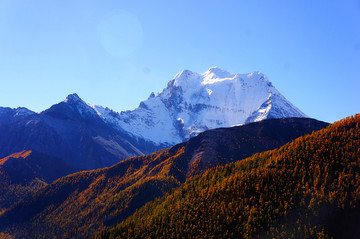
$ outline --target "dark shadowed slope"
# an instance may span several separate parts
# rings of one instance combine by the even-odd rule
[[[81,172],[62,178],[40,190],[0,216],[1,230],[19,237],[37,237],[41,235],[66,237],[90,235],[97,231],[108,227],[127,218],[147,202],[168,192],[171,188],[178,187],[189,177],[204,171],[209,167],[239,160],[257,152],[278,147],[300,136],[325,127],[326,123],[310,119],[295,118],[293,119],[274,119],[237,127],[207,131],[185,143],[180,144],[168,149],[162,150],[146,156],[134,157],[123,161],[110,168]]]
[[[0,160],[0,211],[8,207],[18,200],[25,197],[58,178],[62,177],[73,172],[74,170],[61,160],[57,158],[42,154],[35,151],[28,150],[12,154]]]
[[[328,124],[320,121],[306,118],[284,118],[282,119],[271,119],[245,125],[240,127],[224,128],[206,131],[191,139],[186,143],[185,152],[186,156],[191,159],[187,171],[187,176],[192,176],[203,172],[207,169],[215,166],[222,165],[245,158],[255,153],[264,151],[276,148],[302,135],[308,134],[319,129],[325,128]]]
[[[84,102],[75,94],[68,96],[65,101],[52,106],[51,108],[39,114],[26,112],[19,117],[18,109],[15,110],[4,108],[4,113],[0,114],[0,157],[4,157],[12,153],[24,150],[35,150],[44,154],[60,158],[76,170],[93,169],[112,165],[126,158],[143,154],[144,153],[135,146],[137,143],[132,141],[127,134],[116,131],[104,122],[97,114],[94,109],[89,106]]]
[[[360,114],[335,123],[327,128],[297,139],[281,148],[255,155],[247,159],[208,170],[204,174],[186,181],[181,187],[159,199],[149,203],[129,218],[110,231],[104,232],[95,238],[143,238],[145,234],[147,238],[333,238],[359,238],[360,232]]]

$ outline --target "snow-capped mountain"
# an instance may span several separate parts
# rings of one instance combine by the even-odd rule
[[[132,111],[126,111],[118,113],[98,105],[90,105],[97,113],[102,118],[113,127],[124,131],[133,136],[138,140],[150,141],[157,145],[170,146],[188,139],[206,130],[222,127],[229,127],[271,118],[296,117],[308,117],[280,94],[265,75],[259,72],[254,72],[247,74],[232,74],[214,66],[202,74],[186,70],[176,75],[162,92],[156,95],[152,92],[148,99],[140,103],[139,107]]]
[[[0,156],[4,157],[13,153],[25,150],[35,150],[46,155],[59,157],[74,169],[89,169],[109,166],[129,157],[144,154],[148,154],[160,149],[185,141],[205,130],[223,127],[229,127],[271,118],[296,117],[307,117],[288,101],[275,89],[266,76],[259,72],[255,72],[248,74],[232,74],[216,67],[201,74],[185,70],[175,76],[168,84],[164,90],[156,95],[152,92],[148,99],[140,103],[139,107],[132,111],[125,111],[118,113],[110,109],[84,102],[77,94],[71,94],[63,101],[40,113],[36,113],[24,108],[13,109],[0,107]]]

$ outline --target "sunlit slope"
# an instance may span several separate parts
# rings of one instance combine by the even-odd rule
[[[324,129],[307,136],[301,137],[286,145],[281,148],[255,155],[245,160],[211,169],[203,174],[184,183],[180,188],[148,204],[115,228],[101,234],[96,238],[234,238],[357,238],[360,234],[360,114],[340,121]]]
[[[242,159],[255,153],[278,147],[300,136],[325,127],[326,123],[310,119],[294,119],[272,119],[237,127],[207,131],[187,142],[175,146],[169,149],[159,151],[147,156],[134,157],[123,161],[112,167],[97,170],[80,172],[60,179],[44,188],[16,205],[0,216],[0,229],[8,233],[21,237],[40,237],[44,235],[51,237],[55,236],[64,237],[91,235],[98,231],[115,225],[125,219],[146,203],[181,185],[186,179],[204,171],[211,167]]]

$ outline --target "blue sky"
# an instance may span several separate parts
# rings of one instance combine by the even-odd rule
[[[137,0],[129,1],[35,0],[0,0],[0,105],[11,107],[23,106],[38,112],[65,99],[68,94],[76,92],[84,101],[109,107],[117,111],[133,109],[152,92],[160,92],[177,73],[184,69],[202,73],[212,66],[217,66],[233,73],[244,73],[260,71],[267,75],[278,90],[289,100],[310,117],[330,122],[360,112],[360,1],[336,1],[332,0],[316,1],[259,0],[239,1],[157,1]]]

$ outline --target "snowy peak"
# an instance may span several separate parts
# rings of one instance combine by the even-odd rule
[[[175,76],[173,80],[168,83],[168,87],[166,88],[180,87],[183,89],[185,89],[199,85],[201,81],[201,75],[197,73],[195,73],[189,70],[185,70]]]
[[[147,100],[140,102],[139,107],[131,111],[115,112],[110,109],[97,105],[87,104],[76,94],[70,94],[63,103],[68,105],[82,116],[89,116],[100,119],[118,132],[127,134],[138,142],[148,142],[153,145],[164,147],[171,146],[186,140],[206,130],[223,127],[229,127],[271,118],[298,117],[308,117],[283,97],[262,72],[254,72],[246,74],[233,74],[214,66],[204,73],[198,73],[187,70],[180,72],[169,82],[164,90],[157,94],[151,93]]]
[[[175,87],[180,87],[184,89],[198,87],[201,85],[211,84],[217,82],[222,81],[226,79],[234,79],[235,75],[217,67],[213,67],[208,69],[205,73],[201,74],[187,70],[185,70],[176,75],[173,80],[169,82],[168,87],[177,86]]]
[[[91,107],[85,102],[75,93],[68,95],[66,99],[63,102],[70,107],[76,111],[78,111],[82,116],[84,113],[88,113],[93,114],[94,112],[93,108]]]
[[[0,107],[0,114],[11,112],[15,114],[17,116],[26,116],[36,113],[24,107],[13,108],[5,107]]]
[[[140,103],[139,107],[132,111],[121,112],[120,114],[114,112],[109,109],[97,106],[93,107],[105,121],[139,139],[152,142],[158,145],[170,146],[188,139],[206,130],[222,127],[229,127],[270,118],[297,117],[307,117],[302,112],[285,99],[276,89],[265,75],[260,72],[254,72],[246,74],[234,74],[213,66],[204,73],[198,73],[187,70],[180,72],[168,83],[166,88],[156,96],[152,93],[148,99]]]
[[[48,109],[42,112],[42,113],[56,117],[68,118],[73,120],[77,119],[78,120],[93,120],[102,121],[94,108],[92,107],[81,99],[76,93],[67,96],[65,100],[59,103],[52,106]]]
[[[63,102],[67,105],[76,110],[81,114],[85,113],[86,112],[92,114],[94,114],[95,113],[93,108],[87,103],[80,98],[76,93],[74,93],[67,96],[67,97]]]
[[[222,82],[227,82],[231,84],[238,84],[252,86],[260,84],[265,84],[272,88],[272,84],[266,76],[260,72],[252,72],[248,74],[233,74],[226,71],[217,67],[212,67],[204,73],[200,74],[189,70],[185,70],[175,76],[174,79],[169,82],[167,88],[171,88],[175,87],[182,88],[183,91],[189,89],[193,89],[201,87],[205,85],[210,85]]]
[[[71,94],[69,94],[64,101],[65,103],[74,104],[79,104],[86,103],[75,93]]]
[[[211,67],[213,68],[209,68],[204,74],[202,74],[204,78],[215,79],[229,78],[233,78],[234,76],[234,74],[232,74],[220,68],[216,67]]]
[[[19,107],[15,109],[16,114],[14,115],[17,116],[23,116],[23,117],[34,114],[35,112],[32,111],[24,107]]]
[[[36,113],[28,109],[23,107],[13,108],[4,107],[0,107],[0,124],[3,122],[9,122],[24,119],[24,118],[34,114],[36,114]]]

